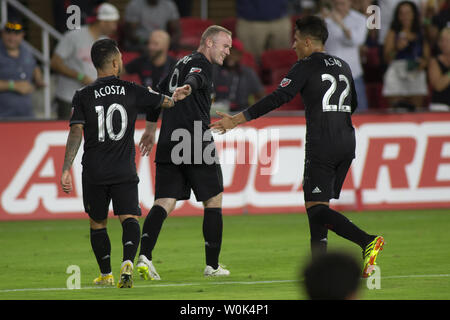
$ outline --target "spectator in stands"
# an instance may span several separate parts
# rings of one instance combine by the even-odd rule
[[[246,51],[252,53],[258,62],[261,55],[264,50],[271,49],[279,49],[290,48],[292,41],[292,37],[293,29],[291,20],[288,14],[288,0],[267,1],[265,0],[236,0],[237,18],[236,30],[237,36],[243,43]]]
[[[124,71],[125,69],[124,77],[128,74],[138,74],[142,85],[154,88],[158,84],[160,80],[166,77],[175,65],[176,61],[174,58],[168,55],[170,43],[170,36],[165,30],[155,30],[150,35],[147,48],[147,52],[141,56],[133,60],[125,66]],[[145,108],[139,111],[139,113],[146,113],[147,109]]]
[[[394,12],[399,3],[404,0],[377,0],[377,4],[380,9],[380,29],[378,34],[379,36],[379,44],[384,45],[386,38],[388,32],[389,32],[392,21],[394,16]],[[417,7],[417,9],[421,8],[422,2],[425,0],[412,0]]]
[[[430,110],[437,111],[450,111],[450,27],[446,27],[441,31],[438,44],[440,48],[441,53],[431,59],[429,66],[428,73],[432,91]]]
[[[305,268],[302,275],[304,278],[304,289],[309,299],[314,300],[357,300],[360,289],[360,267],[356,259],[346,253],[338,252],[331,252],[325,253],[312,260]]]
[[[37,65],[35,59],[32,54],[22,43],[25,34],[21,20],[12,18],[5,23],[1,33],[0,48],[0,118],[17,118],[21,117],[33,119],[34,115],[31,94],[35,88],[44,86],[41,70]]]
[[[225,58],[223,66],[214,66],[213,71],[213,81],[216,92],[215,102],[211,109],[219,109],[222,111],[241,111],[260,99],[265,95],[264,87],[256,72],[250,67],[243,65],[241,62],[244,50],[242,42],[235,38],[232,42],[232,47],[230,51],[230,55]]]
[[[326,43],[325,48],[328,53],[341,57],[348,63],[351,69],[355,84],[355,88],[357,93],[359,111],[367,111],[368,107],[366,92],[360,56],[360,48],[364,43],[367,37],[366,16],[351,8],[352,3],[351,0],[332,0],[332,8],[329,14],[325,19],[328,26],[329,33],[329,37]]]
[[[429,23],[426,29],[427,34],[427,38],[430,44],[430,47],[434,56],[440,53],[438,43],[438,39],[441,31],[446,27],[450,27],[450,0],[446,0],[439,6],[438,13],[433,16],[429,21],[424,21]]]
[[[418,10],[417,6],[411,1],[403,1],[398,4],[395,10],[391,27],[386,37],[383,54],[385,62],[389,65],[384,75],[383,86],[383,94],[388,100],[390,107],[412,110],[417,110],[423,107],[424,99],[428,94],[428,90],[426,76],[426,71],[430,55],[430,50],[428,45],[424,38]]]
[[[112,36],[117,31],[117,24],[120,17],[116,7],[108,3],[103,3],[98,8],[95,22],[86,26],[82,26],[80,30],[69,31],[65,33],[63,39],[59,42],[51,59],[51,67],[58,75],[55,97],[55,101],[58,119],[69,119],[72,107],[71,101],[74,94],[77,89],[92,82],[96,77],[96,71],[91,60],[90,53],[92,44],[97,40],[104,37]]]
[[[171,49],[177,49],[181,32],[179,18],[179,13],[176,4],[171,0],[131,0],[127,5],[125,11],[125,40],[124,44],[125,50],[132,51],[144,51],[149,36],[152,31],[158,29],[166,30],[171,35]]]

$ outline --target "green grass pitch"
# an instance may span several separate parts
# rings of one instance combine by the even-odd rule
[[[203,217],[169,217],[165,222],[154,252],[154,263],[161,277],[162,281],[143,281],[135,271],[133,289],[97,288],[91,282],[100,273],[90,246],[88,220],[28,221],[0,222],[0,300],[18,299],[128,299],[187,300],[287,300],[306,299],[300,271],[309,259],[309,232],[306,214],[224,216],[224,231],[221,261],[231,272],[231,276],[224,278],[205,279],[203,275],[204,263],[204,250],[201,226]],[[450,299],[450,257],[449,253],[450,233],[450,210],[409,211],[387,211],[346,213],[347,217],[367,232],[384,235],[386,244],[377,261],[381,272],[381,288],[369,290],[363,279],[359,298],[371,300]],[[117,219],[111,218],[107,224],[112,246],[112,268],[117,283],[122,254],[121,227]],[[361,260],[361,252],[358,246],[329,232],[329,248],[349,252]],[[80,267],[81,290],[68,290],[65,283],[70,275],[66,271],[69,265],[76,265]]]

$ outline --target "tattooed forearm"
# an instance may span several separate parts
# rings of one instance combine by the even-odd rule
[[[69,134],[66,145],[65,158],[64,157],[63,171],[68,170],[70,169],[77,153],[80,146],[82,139],[82,135],[83,127],[84,126],[75,124],[71,126]]]
[[[166,108],[170,108],[174,106],[174,102],[172,98],[168,96],[164,95],[164,99],[162,105],[161,103],[161,107]]]

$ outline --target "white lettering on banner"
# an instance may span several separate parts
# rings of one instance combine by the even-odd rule
[[[3,193],[1,199],[2,206],[4,210],[11,214],[30,214],[37,209],[41,200],[46,210],[53,213],[74,212],[83,211],[83,207],[81,194],[71,198],[58,198],[58,192],[59,184],[55,182],[59,180],[60,176],[55,169],[55,162],[63,161],[63,159],[46,158],[51,147],[65,147],[67,139],[68,131],[44,131],[36,137],[33,147],[8,186]],[[74,161],[74,182],[77,190],[81,190],[81,162],[80,151]],[[38,174],[39,177],[54,177],[55,183],[42,183],[34,182],[30,180],[39,168],[44,160],[46,160]],[[24,190],[27,190],[22,199],[20,196]]]
[[[339,199],[332,202],[338,205],[355,205],[357,191],[361,190],[361,199],[363,206],[383,205],[387,208],[391,205],[413,204],[450,203],[450,121],[433,121],[421,123],[400,121],[389,123],[363,123],[356,129],[357,141],[356,158],[348,175]],[[250,205],[256,208],[303,208],[303,192],[301,186],[303,176],[305,125],[274,125],[260,129],[248,126],[222,135],[214,136],[222,167],[225,188],[223,205],[224,209],[239,209]],[[68,197],[60,191],[60,170],[63,160],[63,152],[60,148],[65,148],[68,131],[43,131],[36,136],[33,146],[1,194],[1,210],[13,215],[32,214],[42,204],[43,209],[50,213],[83,212],[81,177],[81,158],[82,146],[73,164],[74,192]],[[153,206],[153,157],[143,157],[137,152],[137,168],[140,179],[139,188],[139,199],[146,210]],[[196,201],[193,192],[189,203],[195,208],[201,209],[202,204]],[[135,130],[135,140],[137,145],[144,130]],[[273,133],[264,134],[264,130],[269,130],[277,128],[276,142]],[[176,208],[183,206],[183,201],[179,201]]]
[[[450,145],[450,122],[430,122],[421,124],[404,122],[402,123],[384,123],[362,124],[357,131],[357,155],[352,167],[356,186],[360,187],[362,191],[362,202],[366,204],[439,202],[450,202],[450,158],[443,153]],[[425,163],[429,158],[436,156],[441,157],[441,163],[433,163],[437,168],[434,176],[428,176],[424,171],[430,169]],[[441,150],[437,150],[436,155],[430,153],[430,139],[444,137]],[[420,182],[424,177],[436,182],[435,185],[421,186]],[[370,156],[375,154],[374,149],[381,152],[381,157],[375,160]],[[376,183],[372,184],[373,178],[376,178]],[[437,181],[444,182],[437,186]],[[378,143],[380,150],[376,149]]]

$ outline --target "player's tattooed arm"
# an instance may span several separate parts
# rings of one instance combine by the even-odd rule
[[[61,179],[61,186],[63,191],[68,194],[73,190],[72,177],[70,171],[72,164],[80,146],[82,139],[83,124],[75,124],[71,126],[71,127],[67,141],[64,161]]]
[[[70,170],[70,169],[75,158],[79,148],[82,140],[83,126],[82,124],[75,124],[71,126],[69,134],[66,145],[65,158],[64,157],[63,171]]]

